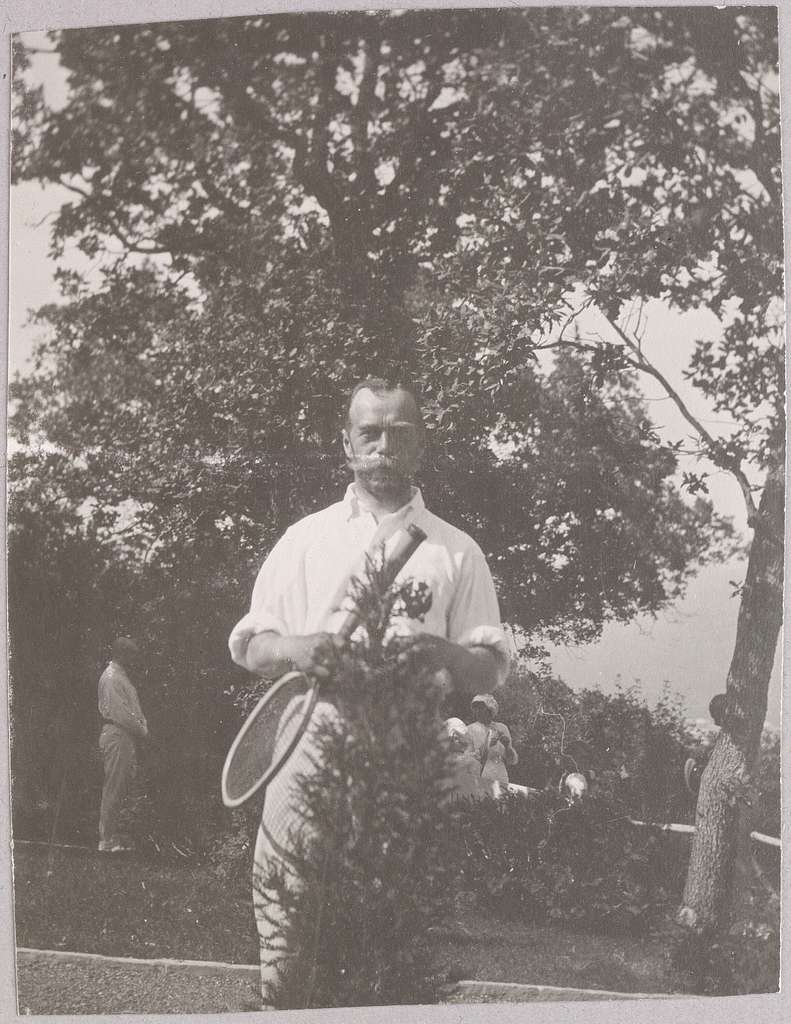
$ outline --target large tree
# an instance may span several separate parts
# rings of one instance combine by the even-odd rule
[[[760,9],[563,10],[515,21],[506,39],[474,65],[463,87],[482,115],[457,143],[457,165],[464,174],[480,153],[499,152],[496,178],[479,159],[483,201],[468,225],[469,245],[450,256],[440,283],[462,305],[477,286],[466,320],[497,324],[503,353],[519,346],[523,332],[534,330],[535,279],[542,280],[551,299],[573,284],[579,288],[558,331],[535,347],[584,353],[594,385],[634,371],[655,381],[681,413],[693,441],[651,431],[655,446],[699,456],[711,471],[732,473],[743,494],[750,539],[722,728],[702,782],[697,812],[697,829],[679,921],[703,932],[726,918],[738,849],[749,830],[750,783],[766,713],[767,692],[782,619],[785,449],[782,238],[776,10]],[[644,302],[657,297],[681,310],[707,308],[722,318],[721,334],[699,340],[682,375],[698,392],[691,403],[644,345]],[[610,322],[606,334],[585,328],[585,311],[594,305]],[[706,469],[685,473],[692,491],[706,488]],[[705,423],[714,416],[728,423],[715,435]]]
[[[453,12],[266,17],[59,33],[53,38],[68,76],[68,103],[58,111],[47,110],[36,90],[23,90],[18,111],[14,166],[15,177],[59,184],[74,194],[53,223],[53,253],[61,258],[66,241],[102,263],[100,279],[85,281],[63,268],[64,302],[40,312],[52,330],[34,373],[16,385],[14,427],[26,444],[40,437],[85,459],[107,516],[133,498],[139,527],[165,562],[197,543],[203,554],[231,527],[242,555],[256,561],[289,520],[337,493],[341,470],[337,438],[344,393],[361,374],[391,370],[422,382],[432,441],[426,484],[435,506],[472,530],[488,554],[499,581],[507,619],[535,638],[591,638],[606,620],[655,610],[674,598],[719,528],[705,504],[685,506],[671,482],[675,458],[646,444],[638,391],[626,377],[593,396],[573,356],[549,370],[527,364],[528,344],[504,364],[494,326],[466,325],[450,301],[437,302],[436,281],[441,262],[462,239],[464,215],[486,201],[477,172],[460,169],[455,148],[476,120],[476,109],[458,88],[479,47],[497,44],[508,24],[499,13]],[[550,323],[556,299],[548,294],[541,322]],[[492,148],[479,158],[508,165]]]
[[[726,723],[704,785],[687,904],[702,923],[716,919],[727,884],[732,817],[725,791],[748,774],[760,732],[781,607],[782,359],[767,318],[780,296],[774,25],[765,12],[567,9],[282,16],[58,33],[53,39],[70,79],[66,106],[48,111],[40,91],[21,89],[15,128],[15,178],[60,184],[74,194],[53,223],[53,250],[60,257],[67,240],[103,263],[99,281],[63,272],[64,302],[41,313],[53,330],[32,376],[16,385],[15,429],[28,445],[43,437],[63,451],[80,454],[109,532],[129,504],[146,558],[173,569],[237,546],[241,575],[296,512],[314,507],[337,488],[339,469],[332,447],[342,391],[361,373],[391,369],[422,380],[434,448],[426,483],[439,507],[479,537],[499,579],[506,617],[532,638],[591,638],[606,620],[657,609],[674,597],[719,527],[706,503],[684,506],[672,484],[680,446],[653,431],[635,385],[640,373],[658,374],[622,313],[626,300],[660,297],[684,309],[705,304],[719,314],[742,300],[721,341],[700,345],[689,372],[700,392],[739,423],[726,443],[709,436],[686,406],[706,456],[736,475],[743,487],[754,530]],[[576,288],[614,322],[611,344],[579,337],[568,295]],[[758,508],[745,462],[767,474]],[[559,354],[552,368],[537,354],[551,344]]]

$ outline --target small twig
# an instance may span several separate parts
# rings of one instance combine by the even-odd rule
[[[542,715],[546,717],[556,717],[561,719],[562,725],[559,756],[564,757],[570,760],[574,766],[575,770],[580,771],[575,760],[572,756],[565,753],[564,748],[566,725],[566,721],[564,716],[558,713],[553,713],[545,712],[542,705],[537,712],[537,716]]]

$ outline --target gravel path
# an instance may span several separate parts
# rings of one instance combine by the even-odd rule
[[[98,963],[56,963],[40,960],[18,965],[18,1004],[20,1014],[99,1014],[103,1016],[119,1013],[218,1013],[259,1010],[260,1002],[257,984],[246,977],[231,973],[204,975],[173,967],[135,967]]]

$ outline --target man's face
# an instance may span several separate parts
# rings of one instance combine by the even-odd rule
[[[422,454],[422,432],[415,400],[409,392],[399,389],[378,393],[363,388],[354,398],[349,414],[349,423],[343,434],[344,450],[358,482],[375,497],[383,499],[400,495],[408,490]]]

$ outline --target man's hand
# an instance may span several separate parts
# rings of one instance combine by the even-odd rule
[[[293,670],[305,672],[320,678],[329,678],[337,655],[344,643],[337,635],[322,632],[301,636],[281,637],[282,657],[288,661]]]
[[[451,670],[458,657],[458,645],[442,637],[426,633],[422,633],[400,638],[395,641],[399,650],[398,659],[400,664],[405,665],[412,664],[419,668],[435,672],[445,669]]]

